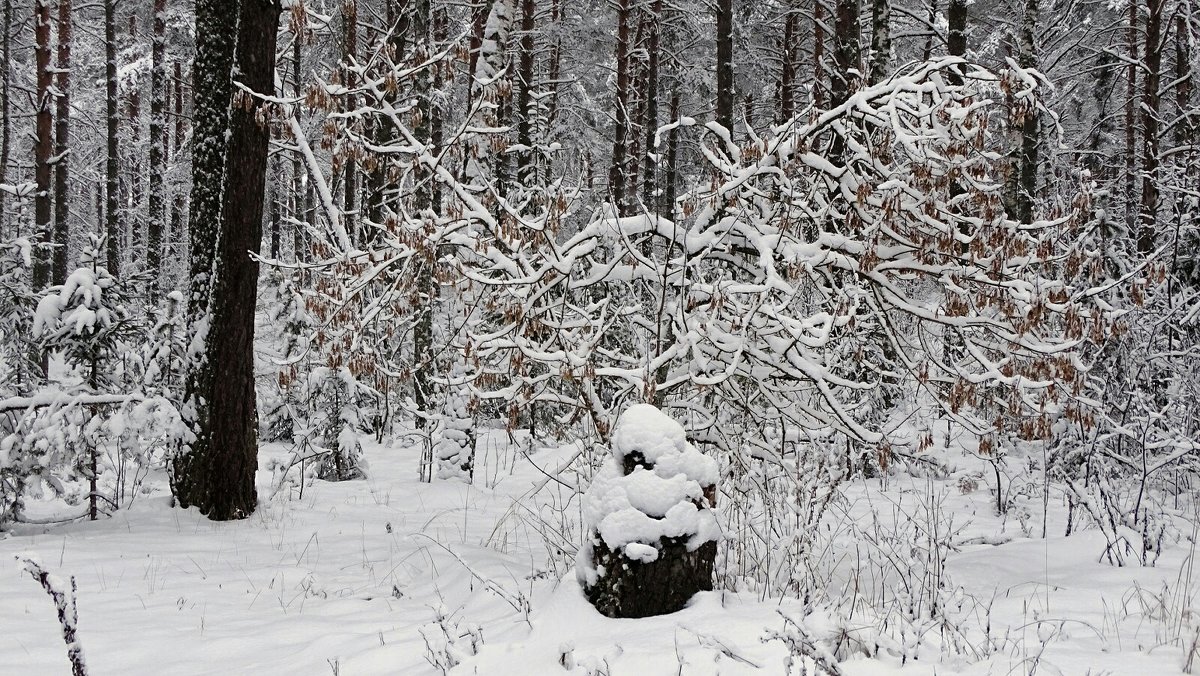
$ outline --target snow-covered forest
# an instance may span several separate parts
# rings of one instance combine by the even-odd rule
[[[1200,580],[1193,576],[1200,512],[1200,4],[1194,0],[261,0],[0,0],[0,674],[814,674],[1188,674],[1200,672]]]

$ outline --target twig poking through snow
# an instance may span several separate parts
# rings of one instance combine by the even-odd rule
[[[75,601],[76,585],[74,576],[70,577],[70,589],[66,591],[64,582],[43,569],[33,558],[18,556],[15,557],[22,566],[42,587],[55,603],[59,622],[62,628],[63,639],[67,647],[67,654],[72,666],[72,676],[86,676],[87,672],[81,644],[77,637],[77,610]]]

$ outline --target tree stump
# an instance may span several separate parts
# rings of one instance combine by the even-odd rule
[[[671,613],[682,609],[696,592],[711,590],[719,529],[713,512],[717,464],[688,443],[682,427],[651,405],[635,405],[624,411],[612,434],[612,455],[597,474],[585,498],[585,514],[590,534],[577,559],[577,574],[587,599],[603,614],[610,617],[635,618]]]

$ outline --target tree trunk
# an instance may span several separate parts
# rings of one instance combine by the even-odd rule
[[[716,0],[716,88],[717,92],[716,111],[716,122],[729,131],[731,139],[734,123],[733,113],[734,105],[733,52],[733,0]]]
[[[1129,52],[1129,64],[1127,70],[1127,95],[1125,105],[1125,175],[1126,225],[1130,238],[1136,232],[1138,216],[1138,204],[1136,192],[1136,113],[1138,54],[1139,33],[1137,23],[1139,0],[1130,0],[1128,5],[1127,45]]]
[[[429,415],[434,411],[433,382],[433,308],[437,286],[433,277],[436,252],[430,252],[422,269],[418,272],[417,289],[423,305],[414,328],[414,399],[420,414],[417,420],[418,429],[429,430]],[[426,146],[432,145],[434,139],[433,116],[438,112],[431,99],[433,84],[431,74],[426,70],[417,77],[414,94],[418,100],[421,121],[413,130],[416,140]],[[430,0],[415,0],[410,20],[411,38],[415,45],[430,47],[430,33],[432,22]],[[435,206],[432,181],[428,179],[428,169],[420,164],[417,179],[420,186],[416,194],[415,213],[424,219]]]
[[[55,167],[55,211],[54,242],[56,246],[53,256],[52,284],[61,284],[65,282],[67,273],[69,238],[69,153],[70,87],[72,14],[70,0],[59,0],[58,21],[56,128],[55,133],[56,150]]]
[[[50,13],[49,0],[35,0],[35,16],[36,112],[35,171],[36,194],[35,199],[35,226],[34,243],[43,244],[50,242],[52,212],[51,178],[51,157],[53,149],[53,125],[51,88],[53,80],[51,68],[50,27]],[[38,292],[44,289],[49,281],[51,269],[48,251],[38,250],[35,254],[33,280],[33,291]]]
[[[779,113],[779,122],[785,122],[791,119],[795,114],[797,63],[797,46],[800,14],[797,8],[789,4],[789,8],[784,20],[784,27],[782,43],[780,47],[781,57],[781,70],[778,107]]]
[[[890,0],[872,0],[872,50],[869,81],[874,84],[886,80],[889,63],[891,48],[890,23]]]
[[[0,96],[2,100],[0,104],[0,185],[8,182],[7,172],[11,149],[11,100],[10,77],[11,15],[12,11],[11,0],[3,0],[3,15],[1,28],[3,32],[0,36]],[[8,214],[5,207],[6,193],[0,190],[0,236],[7,238],[11,236],[7,229]]]
[[[966,49],[967,9],[967,0],[949,0],[947,11],[947,52],[949,56],[965,57]],[[961,85],[963,81],[963,71],[959,67],[950,70],[950,80],[952,84]]]
[[[533,105],[535,44],[534,37],[536,6],[535,0],[521,0],[520,38],[518,44],[519,57],[518,61],[517,142],[522,148],[518,156],[517,179],[523,185],[528,186],[535,182],[537,174],[536,155],[533,149],[533,128],[536,112],[530,109]]]
[[[166,0],[154,0],[152,24],[152,59],[151,82],[149,172],[148,180],[149,196],[148,209],[147,272],[150,276],[149,299],[152,304],[157,302],[161,283],[161,267],[164,225],[166,217],[166,198],[164,184],[167,160],[166,108],[168,104],[167,67],[165,56]]]
[[[131,265],[134,270],[144,270],[146,236],[145,225],[142,215],[143,202],[141,161],[140,125],[141,121],[140,90],[135,79],[130,84],[126,113],[129,130],[129,146],[131,150],[126,154],[127,167],[126,178],[127,184],[126,205],[129,212],[126,224],[128,228],[128,245],[132,254]],[[138,32],[136,16],[130,16],[129,25],[130,42],[136,44]]]
[[[1145,71],[1141,107],[1143,155],[1141,200],[1139,213],[1140,219],[1137,244],[1139,253],[1150,254],[1156,245],[1159,192],[1159,121],[1161,97],[1159,91],[1163,50],[1162,27],[1164,0],[1146,0],[1145,57]]]
[[[344,156],[343,185],[343,211],[346,229],[356,244],[361,243],[361,237],[358,231],[357,204],[358,177],[357,164],[354,154],[348,153]],[[357,0],[344,0],[342,8],[344,48],[343,61],[343,84],[352,90],[356,83],[356,77],[349,68],[357,56],[357,30],[358,26],[357,13],[358,9]],[[346,113],[354,110],[357,102],[355,95],[346,95],[345,99]]]
[[[630,47],[629,24],[631,17],[631,0],[617,0],[617,14],[618,26],[616,40],[616,62],[617,66],[614,117],[614,133],[613,150],[609,174],[609,195],[620,216],[632,215],[633,210],[627,199],[626,162],[631,123],[629,115],[630,95],[630,72],[629,55]]]
[[[236,65],[243,84],[254,92],[274,92],[275,43],[281,5],[258,0],[200,0],[196,2],[196,33],[200,38],[194,64],[195,120],[193,151],[192,288],[189,303],[193,334],[203,341],[203,354],[194,356],[187,373],[186,398],[192,409],[187,421],[194,438],[173,464],[172,489],[181,507],[196,506],[212,520],[244,518],[256,508],[254,474],[257,467],[257,450],[253,370],[254,309],[258,267],[249,253],[258,251],[261,242],[263,198],[269,139],[269,126],[257,123],[260,102],[240,92],[231,106],[236,39]]]
[[[182,69],[182,62],[177,60],[174,65],[174,108],[175,122],[173,154],[176,159],[180,157],[186,133],[186,122],[184,116],[184,85]],[[171,227],[173,243],[185,251],[188,240],[186,221],[186,194],[181,190],[176,190],[172,202]]]
[[[813,9],[813,66],[814,70],[813,79],[813,106],[818,110],[824,108],[824,70],[825,48],[824,5],[822,0],[816,0]]]
[[[846,102],[855,87],[856,75],[861,69],[860,60],[859,27],[859,0],[837,0],[836,5],[834,47],[834,66],[831,76],[831,106],[836,107]]]
[[[1021,127],[1021,145],[1018,183],[1015,199],[1017,220],[1022,223],[1031,223],[1033,219],[1033,210],[1037,184],[1038,168],[1038,147],[1040,132],[1040,116],[1036,107],[1023,119]],[[1021,33],[1019,61],[1022,68],[1032,69],[1037,67],[1036,48],[1036,32],[1039,16],[1038,0],[1026,0]]]
[[[648,34],[646,42],[647,59],[646,82],[644,89],[645,102],[643,111],[644,153],[653,153],[660,161],[654,162],[647,159],[643,178],[642,199],[644,206],[656,215],[662,213],[656,195],[658,189],[657,176],[657,167],[661,164],[662,150],[654,146],[659,120],[659,72],[661,57],[661,43],[663,0],[653,0],[648,17]]]

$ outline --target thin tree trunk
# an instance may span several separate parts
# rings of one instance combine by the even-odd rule
[[[617,15],[618,25],[616,43],[616,60],[617,66],[614,117],[615,117],[613,151],[609,174],[609,192],[612,202],[622,216],[631,215],[633,210],[627,199],[627,185],[625,170],[630,131],[630,103],[629,24],[631,17],[631,0],[617,0]]]
[[[118,91],[116,55],[116,0],[104,0],[105,13],[104,18],[106,98],[106,160],[105,183],[106,206],[105,213],[106,252],[106,266],[113,275],[120,275],[120,243],[121,223],[119,217],[119,172],[118,139],[119,121],[117,103]]]
[[[949,56],[965,57],[966,51],[967,10],[967,0],[949,0],[947,11],[947,52]],[[950,71],[950,79],[953,84],[961,85],[963,81],[963,75],[961,69],[955,68]]]
[[[70,229],[69,222],[69,170],[70,88],[72,13],[70,0],[59,0],[58,23],[56,128],[55,133],[56,148],[55,167],[55,213],[54,242],[56,246],[53,257],[52,284],[61,284],[65,282],[67,273],[69,238]]]
[[[832,95],[831,106],[836,107],[846,102],[854,88],[857,77],[853,73],[861,71],[861,50],[859,40],[859,0],[837,0],[836,7],[834,45],[834,67],[831,76]]]
[[[647,58],[646,83],[644,90],[645,101],[643,114],[644,142],[645,153],[653,153],[660,161],[654,163],[647,159],[643,180],[642,201],[646,208],[655,214],[661,213],[655,196],[658,189],[657,178],[657,167],[661,162],[661,149],[655,147],[654,143],[659,123],[659,73],[661,57],[661,43],[663,0],[653,0],[648,17],[648,35],[646,44]]]
[[[890,0],[872,0],[872,50],[869,81],[874,84],[886,80],[889,63],[891,48],[890,23]]]
[[[1125,175],[1126,223],[1129,236],[1133,237],[1137,227],[1138,213],[1138,200],[1136,192],[1136,116],[1138,47],[1139,39],[1137,24],[1139,0],[1130,0],[1128,5],[1127,45],[1129,52],[1129,64],[1127,70],[1127,95],[1125,107]]]
[[[418,272],[417,287],[423,306],[414,328],[414,399],[419,412],[417,423],[419,429],[428,430],[435,403],[433,394],[433,320],[435,296],[437,290],[432,263],[436,258],[436,252],[430,252],[423,270]],[[432,145],[434,138],[433,116],[439,112],[431,100],[433,85],[431,74],[426,70],[417,77],[414,94],[417,98],[420,121],[413,130],[415,138],[424,145]],[[412,32],[411,39],[418,48],[422,45],[431,48],[430,35],[432,21],[430,0],[414,0],[409,26]],[[428,180],[428,170],[422,166],[418,170],[418,189],[414,206],[416,213],[423,216],[434,207],[433,181]]]
[[[717,96],[716,107],[716,122],[728,130],[732,139],[734,120],[733,116],[734,102],[733,57],[733,0],[716,0],[716,92]]]
[[[184,116],[184,85],[182,67],[182,62],[177,60],[174,65],[174,107],[175,123],[173,151],[173,155],[177,160],[181,157],[184,140],[186,136],[186,122]],[[177,189],[172,199],[171,230],[174,244],[180,247],[185,251],[188,243],[188,236],[186,224],[186,192]]]
[[[12,11],[11,0],[3,0],[3,16],[0,28],[4,32],[0,36],[0,96],[2,100],[0,104],[0,185],[8,182],[8,168],[11,149],[11,98],[10,79],[11,59],[10,55],[11,37],[11,18]],[[11,236],[7,229],[6,193],[0,190],[0,236],[7,237]]]
[[[813,11],[813,34],[814,38],[813,51],[813,106],[817,109],[822,109],[824,105],[824,70],[825,48],[824,5],[822,0],[815,0]]]
[[[1145,70],[1141,109],[1143,145],[1142,187],[1138,239],[1138,251],[1143,254],[1150,254],[1156,245],[1159,192],[1159,139],[1161,95],[1159,91],[1163,50],[1162,31],[1164,0],[1146,0],[1145,57]]]
[[[358,0],[344,0],[342,6],[344,49],[343,84],[351,90],[356,84],[356,79],[349,66],[357,59]],[[343,205],[342,210],[345,216],[345,227],[357,243],[362,242],[358,231],[357,204],[358,178],[357,165],[354,154],[348,153],[344,157],[343,184]],[[346,112],[354,110],[357,104],[356,98],[353,94],[345,96]]]
[[[522,148],[518,156],[518,166],[517,177],[520,184],[528,186],[537,180],[536,154],[533,149],[533,124],[537,113],[531,109],[533,104],[535,44],[534,37],[536,6],[535,0],[521,0],[520,38],[518,42],[519,57],[518,61],[517,142]]]
[[[780,48],[782,65],[781,70],[778,107],[780,122],[785,122],[795,116],[797,53],[799,22],[800,15],[796,7],[789,4],[789,8],[784,20],[783,40]]]
[[[166,26],[166,0],[154,0],[152,24],[152,59],[151,82],[149,172],[148,181],[149,195],[148,210],[147,271],[150,276],[149,299],[151,303],[157,302],[162,279],[161,270],[163,235],[166,216],[166,199],[164,183],[167,161],[167,142],[166,113],[168,97],[165,30]]]
[[[1040,117],[1036,107],[1030,111],[1022,122],[1021,160],[1019,166],[1018,190],[1016,196],[1016,218],[1023,223],[1032,223],[1038,172],[1038,147],[1040,132]],[[1036,32],[1039,16],[1038,0],[1026,0],[1024,18],[1022,24],[1020,44],[1020,64],[1022,68],[1032,69],[1037,67],[1036,48]]]
[[[129,88],[126,111],[129,128],[129,146],[132,150],[127,153],[127,200],[126,205],[129,211],[127,222],[129,247],[132,254],[131,265],[136,270],[144,270],[146,236],[145,223],[142,217],[143,200],[140,144],[141,119],[140,90],[135,80]],[[131,42],[136,43],[138,34],[137,16],[129,16],[129,33]]]
[[[51,38],[49,0],[35,0],[35,15],[36,113],[35,170],[35,243],[42,244],[50,242],[52,211],[51,178],[51,157],[53,149],[52,82],[50,36]],[[45,288],[50,279],[51,267],[48,252],[39,250],[35,252],[33,287],[35,293]]]

